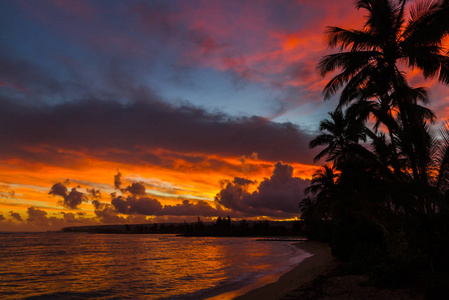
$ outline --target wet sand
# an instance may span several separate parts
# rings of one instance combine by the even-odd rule
[[[335,271],[340,263],[337,259],[332,256],[330,247],[326,244],[308,241],[296,244],[297,247],[313,255],[301,262],[290,271],[284,274],[275,282],[267,284],[265,286],[252,290],[245,294],[233,299],[246,300],[277,300],[275,299],[288,300],[298,299],[305,300],[336,300],[359,299],[373,300],[382,299],[408,300],[409,299],[424,299],[422,294],[408,289],[379,289],[365,285],[369,278],[365,275],[342,275]]]
[[[298,265],[288,272],[284,274],[275,282],[267,284],[265,286],[252,290],[241,296],[236,297],[235,299],[244,300],[248,300],[257,299],[261,300],[265,299],[270,300],[279,299],[310,283],[320,275],[328,273],[337,267],[339,263],[331,254],[331,249],[327,244],[316,242],[307,241],[295,244],[297,247],[313,255],[300,262]]]

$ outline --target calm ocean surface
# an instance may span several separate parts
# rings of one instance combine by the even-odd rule
[[[263,276],[275,273],[284,272],[309,255],[287,242],[260,242],[253,238],[247,238],[179,237],[171,235],[130,235],[67,233],[0,233],[0,299],[54,299],[58,298],[71,299],[203,299],[241,288],[254,282]]]

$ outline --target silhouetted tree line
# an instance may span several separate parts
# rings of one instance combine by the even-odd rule
[[[202,220],[199,217],[197,222],[190,224],[184,223],[182,235],[187,236],[213,236],[220,237],[259,236],[294,236],[303,235],[303,222],[299,221],[292,221],[290,226],[285,226],[287,222],[271,222],[266,220],[260,221],[248,221],[244,219],[237,221],[232,221],[228,215],[226,218],[218,217],[214,224],[208,225],[203,224]]]
[[[244,219],[237,221],[233,221],[228,215],[226,218],[218,217],[215,222],[204,223],[199,216],[197,222],[189,223],[185,222],[181,223],[166,223],[111,225],[68,227],[61,229],[65,232],[113,233],[118,234],[175,234],[187,236],[210,236],[223,237],[246,236],[304,236],[304,221],[271,221],[266,220],[260,221],[248,221]]]
[[[326,159],[330,164],[326,165],[313,176],[311,186],[305,191],[310,195],[299,204],[310,239],[330,241],[334,255],[343,260],[347,271],[369,273],[373,283],[383,287],[423,286],[427,298],[449,299],[449,126],[447,122],[437,131],[431,126],[436,118],[433,112],[425,106],[429,100],[425,87],[411,87],[403,67],[419,70],[425,78],[434,78],[445,85],[449,84],[449,57],[443,43],[449,32],[449,0],[428,1],[381,0],[358,0],[355,7],[366,11],[365,24],[361,30],[349,30],[337,27],[328,27],[328,41],[331,48],[339,48],[339,52],[325,56],[317,66],[322,75],[334,74],[322,93],[328,99],[341,90],[338,106],[320,125],[321,134],[309,143],[311,147],[323,146],[315,160]]]

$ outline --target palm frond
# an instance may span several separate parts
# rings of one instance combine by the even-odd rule
[[[368,64],[374,59],[382,55],[379,51],[358,51],[356,52],[342,52],[328,55],[323,57],[318,64],[317,67],[321,74],[323,76],[338,69],[342,69],[346,70],[351,71],[351,73],[355,72]]]
[[[445,193],[449,188],[449,122],[446,121],[440,131],[441,140],[438,155],[437,161],[439,166],[439,170],[437,179],[437,183],[436,185],[437,189]]]
[[[432,1],[418,1],[410,7],[410,18],[408,24],[403,32],[402,37],[407,40],[412,44],[418,45],[433,44],[439,44],[444,36],[448,33],[449,23],[449,6],[446,1],[441,1],[436,0]]]
[[[316,147],[330,144],[333,140],[333,136],[329,134],[320,134],[320,135],[311,141],[310,140],[309,146],[310,148],[314,148]]]
[[[445,60],[441,63],[440,67],[440,71],[438,79],[441,83],[443,83],[447,85],[449,84],[449,60]],[[449,54],[446,54],[447,57]]]
[[[334,48],[338,46],[341,50],[345,49],[350,48],[351,51],[360,51],[377,50],[379,46],[379,43],[375,36],[372,36],[369,32],[358,30],[349,30],[338,27],[328,27],[327,32],[328,47]]]
[[[424,17],[429,15],[431,11],[432,11],[437,8],[440,1],[430,0],[421,0],[419,1],[415,1],[414,5],[411,5],[409,9],[410,19],[410,21],[417,20]]]
[[[341,93],[339,102],[338,107],[342,107],[347,105],[356,99],[363,99],[365,100],[369,98],[376,97],[379,90],[379,86],[378,86],[372,76],[375,75],[377,70],[376,66],[368,65],[362,69],[349,80],[346,85],[343,89]]]
[[[342,69],[342,72],[331,79],[327,84],[323,90],[323,95],[326,100],[333,95],[345,84],[353,77],[356,76],[356,80],[360,79],[364,79],[363,76],[368,75],[370,70],[371,70],[376,66],[372,66],[372,62],[378,58],[382,53],[375,51],[360,51],[358,52],[344,52],[325,56],[319,63],[317,67],[320,71],[322,76],[323,76],[337,69]],[[356,75],[362,70],[364,70],[360,75]]]

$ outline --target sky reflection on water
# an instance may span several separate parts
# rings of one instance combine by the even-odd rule
[[[186,238],[167,235],[109,235],[97,234],[37,233],[32,234],[0,234],[0,279],[0,296],[11,299],[30,297],[35,299],[53,297],[68,297],[109,299],[122,298],[135,299],[187,298],[197,299],[212,296],[247,285],[263,275],[279,271],[279,267],[288,267],[289,261],[301,254],[301,251],[289,244],[257,242],[250,238]]]

